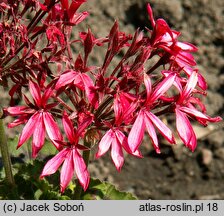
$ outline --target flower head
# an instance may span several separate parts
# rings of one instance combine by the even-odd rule
[[[30,80],[29,83],[29,89],[31,94],[33,98],[33,103],[29,101],[29,99],[24,95],[25,100],[28,106],[22,106],[8,107],[6,110],[7,113],[13,116],[19,116],[18,119],[8,125],[10,127],[14,127],[20,124],[26,123],[20,136],[17,149],[22,145],[33,135],[32,146],[32,157],[36,157],[38,152],[40,151],[44,144],[46,132],[47,132],[48,136],[57,149],[62,148],[54,140],[62,140],[62,136],[60,132],[59,128],[52,115],[49,110],[58,104],[52,103],[48,104],[47,102],[49,98],[53,95],[53,90],[50,86],[45,89],[43,94],[41,96],[41,90],[38,84]]]
[[[175,110],[176,116],[176,125],[178,133],[180,137],[184,143],[190,150],[194,151],[197,145],[197,141],[195,133],[191,124],[188,118],[193,118],[197,120],[197,121],[205,126],[207,125],[207,122],[218,122],[222,120],[220,116],[213,118],[209,117],[209,116],[202,112],[196,109],[196,108],[192,102],[197,102],[197,104],[200,104],[199,98],[198,100],[193,100],[195,99],[193,95],[193,93],[198,82],[198,75],[196,71],[194,71],[191,75],[185,86],[180,93],[179,99],[177,101]],[[201,110],[204,111],[206,110]]]
[[[86,190],[89,184],[90,177],[84,160],[81,155],[79,151],[82,150],[89,150],[89,149],[82,145],[78,144],[80,136],[84,128],[81,127],[76,130],[74,128],[72,122],[69,118],[67,113],[65,111],[63,114],[63,118],[62,120],[65,132],[68,139],[68,142],[64,142],[56,141],[60,144],[64,146],[64,149],[62,150],[56,155],[46,163],[42,172],[41,177],[42,178],[48,175],[50,175],[56,172],[63,162],[60,176],[60,180],[61,192],[63,193],[66,188],[71,180],[73,176],[74,172],[75,172],[78,179],[84,190]]]
[[[157,153],[160,153],[159,144],[158,145],[158,140],[154,126],[158,129],[163,136],[171,143],[175,143],[175,141],[172,133],[170,129],[155,115],[149,110],[153,108],[153,105],[172,85],[174,81],[175,77],[176,76],[171,74],[167,77],[153,89],[151,84],[151,80],[149,76],[145,74],[144,79],[145,77],[144,81],[146,89],[146,99],[144,104],[141,108],[137,115],[137,117],[132,127],[128,137],[128,143],[132,152],[135,152],[138,148],[142,141],[144,134],[146,128],[148,130],[147,131],[152,141],[153,145],[156,150]]]

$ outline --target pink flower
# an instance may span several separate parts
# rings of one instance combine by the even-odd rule
[[[64,87],[69,85],[73,85],[82,90],[83,91],[85,91],[90,103],[96,108],[98,106],[97,97],[94,90],[95,89],[94,84],[92,80],[86,73],[82,73],[78,71],[70,70],[63,72],[60,76],[57,82],[55,87],[56,89],[57,90]]]
[[[171,29],[164,19],[159,18],[161,19],[154,20],[153,13],[149,3],[147,6],[147,8],[149,16],[153,29],[151,32],[150,44],[152,48],[158,50],[156,49],[161,48],[166,51],[169,55],[165,55],[164,54],[165,58],[164,60],[166,64],[168,60],[171,64],[174,64],[185,71],[189,76],[193,71],[192,66],[195,66],[196,64],[195,60],[191,52],[195,52],[198,50],[196,46],[187,42],[182,42],[178,41],[178,37],[180,36],[180,32]],[[206,88],[205,84],[203,81],[203,77],[201,76],[200,80],[201,86],[204,90]]]
[[[194,71],[191,75],[184,88],[180,93],[180,96],[176,103],[176,109],[175,107],[176,117],[176,125],[178,133],[180,137],[186,146],[187,147],[192,151],[194,151],[197,145],[197,141],[195,133],[188,118],[189,117],[196,119],[197,121],[205,126],[206,126],[208,121],[211,122],[217,122],[222,120],[220,116],[212,118],[205,114],[197,110],[193,104],[195,102],[201,106],[205,113],[205,109],[203,105],[201,105],[198,98],[195,99],[192,95],[196,85],[197,85],[198,79],[198,75],[196,71]]]
[[[120,171],[124,163],[124,157],[123,153],[122,148],[124,148],[126,152],[137,157],[141,158],[142,156],[138,150],[132,152],[128,144],[127,137],[121,132],[119,128],[113,128],[109,130],[108,130],[102,138],[99,144],[98,151],[96,154],[96,158],[98,158],[105,154],[111,147],[111,157],[115,166],[118,171]]]
[[[65,189],[68,185],[72,178],[74,173],[75,172],[80,183],[85,191],[88,187],[90,178],[89,172],[88,171],[84,160],[79,152],[79,150],[89,150],[89,149],[82,145],[78,144],[79,138],[84,128],[76,130],[74,129],[73,125],[66,112],[63,113],[63,118],[62,120],[65,132],[68,139],[68,142],[57,142],[65,146],[66,147],[46,163],[42,172],[41,177],[42,178],[46,176],[50,175],[54,173],[58,170],[62,163],[63,163],[60,176],[60,180],[61,192],[63,193]]]
[[[131,120],[133,119],[133,112],[135,111],[136,105],[136,98],[130,94],[122,92],[120,92],[115,96],[114,103],[114,107],[113,105],[115,118],[114,121],[113,126],[109,123],[105,122],[104,124],[110,128],[104,135],[99,143],[98,151],[96,154],[96,158],[98,158],[102,156],[110,149],[111,149],[111,157],[115,166],[118,171],[120,171],[124,163],[123,149],[129,154],[130,154],[137,157],[142,158],[142,156],[139,150],[132,152],[128,144],[128,142],[127,138],[123,132],[124,130],[125,132],[125,125],[129,125]]]
[[[52,108],[56,105],[55,103],[51,104],[47,104],[48,99],[52,96],[53,90],[51,87],[47,88],[41,96],[41,90],[39,86],[34,81],[29,81],[29,89],[35,103],[31,103],[25,95],[24,96],[27,106],[8,107],[6,110],[10,115],[15,116],[19,116],[19,118],[12,123],[7,126],[14,127],[20,124],[26,123],[26,124],[19,138],[18,148],[22,145],[33,135],[32,146],[32,157],[36,157],[41,148],[43,147],[46,133],[47,131],[48,136],[57,149],[60,149],[60,146],[53,140],[62,140],[62,136],[60,132],[59,128],[52,115],[49,111]]]
[[[145,74],[145,78],[144,79],[147,95],[146,100],[144,105],[139,112],[135,121],[132,127],[128,137],[128,144],[132,152],[135,152],[138,148],[142,142],[145,130],[146,129],[152,141],[154,147],[157,153],[160,153],[159,144],[158,145],[158,140],[154,126],[158,129],[163,136],[171,143],[175,143],[175,141],[171,130],[155,115],[151,112],[149,110],[158,99],[171,87],[173,83],[175,78],[175,74],[171,74],[167,77],[161,82],[153,89],[152,88],[151,81],[149,76]]]
[[[115,97],[114,102],[114,106],[115,123],[113,123],[117,126],[120,126],[123,122],[125,125],[129,125],[133,119],[134,114],[134,110],[135,112],[137,106],[136,97],[130,93],[119,91]]]

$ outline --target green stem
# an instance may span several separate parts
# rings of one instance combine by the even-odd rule
[[[94,142],[94,138],[92,138],[92,131],[94,131],[90,129],[86,134],[84,140],[84,146],[88,148],[91,148],[92,145],[90,145]],[[81,199],[81,195],[83,191],[83,189],[78,180],[77,178],[76,183],[76,187],[74,193],[74,200],[79,200]],[[87,150],[83,151],[83,158],[86,165],[86,167],[88,167],[90,155],[90,150]]]
[[[8,148],[7,142],[7,138],[5,133],[3,119],[0,119],[0,147],[2,158],[3,164],[5,171],[6,179],[7,183],[13,186],[15,186],[15,183],[14,178],[12,172],[12,168],[11,161]],[[1,112],[2,114],[2,111]]]

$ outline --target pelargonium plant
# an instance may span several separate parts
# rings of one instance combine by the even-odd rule
[[[95,37],[90,28],[83,32],[78,32],[78,24],[86,19],[89,15],[88,11],[78,12],[79,7],[87,0],[3,0],[0,4],[0,77],[1,85],[9,87],[10,105],[4,107],[2,117],[11,116],[17,118],[7,126],[13,128],[19,125],[24,125],[19,137],[18,148],[25,144],[31,137],[32,143],[32,157],[36,158],[48,138],[57,150],[57,154],[47,161],[40,175],[41,179],[60,170],[60,191],[63,193],[73,178],[78,178],[76,192],[82,188],[86,192],[91,178],[88,169],[89,154],[92,150],[93,146],[97,146],[96,159],[101,157],[110,150],[111,157],[116,169],[120,171],[124,163],[124,152],[138,158],[142,158],[140,148],[145,132],[149,137],[156,152],[160,154],[160,147],[157,135],[158,132],[171,144],[176,144],[172,129],[160,119],[173,115],[176,121],[176,131],[187,148],[194,152],[197,145],[197,139],[191,122],[196,121],[204,126],[209,122],[216,122],[221,121],[220,117],[209,117],[206,113],[206,109],[201,99],[207,88],[207,83],[196,67],[196,63],[192,53],[197,51],[197,47],[190,43],[179,41],[180,32],[171,29],[164,19],[154,19],[150,4],[147,4],[148,17],[151,23],[151,29],[146,27],[144,32],[138,29],[132,34],[128,34],[119,30],[119,25],[116,20],[109,33],[100,38]],[[10,161],[7,155],[7,146],[3,141],[5,137],[1,137],[1,144],[2,154],[9,182],[13,183],[13,177],[10,170]],[[104,54],[104,61],[93,63],[90,57],[101,49]],[[118,64],[115,67],[113,59],[122,55]],[[78,35],[72,33],[76,31]]]

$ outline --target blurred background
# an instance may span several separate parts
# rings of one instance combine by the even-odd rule
[[[133,192],[140,199],[224,199],[224,122],[217,124],[211,124],[206,128],[202,128],[197,123],[194,127],[198,138],[198,145],[194,153],[184,147],[180,140],[176,146],[167,145],[164,140],[160,140],[162,154],[158,155],[152,148],[147,136],[141,148],[144,158],[140,159],[126,156],[125,163],[120,173],[117,172],[110,158],[109,154],[98,160],[92,160],[89,169],[93,177],[95,177],[112,182],[121,190]],[[81,24],[83,31],[90,27],[96,36],[101,37],[106,36],[112,26],[115,19],[119,21],[120,30],[130,34],[139,26],[142,30],[146,26],[151,28],[146,11],[146,3],[149,2],[153,9],[155,18],[164,18],[172,28],[182,33],[180,41],[187,41],[196,45],[199,49],[195,56],[200,71],[206,78],[208,85],[207,97],[203,101],[206,105],[208,114],[212,116],[220,115],[223,119],[224,103],[224,0],[155,0],[92,0],[80,9],[87,9],[91,14],[89,18]],[[94,57],[96,61],[103,57],[99,55]]]

